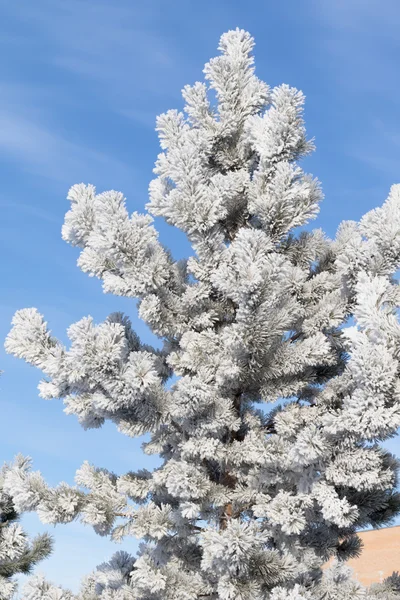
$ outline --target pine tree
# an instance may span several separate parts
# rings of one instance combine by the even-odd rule
[[[18,574],[28,574],[36,564],[44,559],[50,554],[52,547],[52,540],[47,534],[39,535],[30,542],[26,534],[18,521],[20,515],[16,511],[11,497],[3,489],[4,480],[9,468],[5,464],[0,471],[0,600],[8,600],[13,598],[17,588],[17,583],[14,576]],[[25,460],[20,456],[15,467],[19,468],[26,464]]]
[[[75,414],[84,428],[100,428],[106,419],[113,421],[121,433],[133,437],[148,433],[143,452],[161,456],[163,464],[152,472],[141,470],[118,475],[85,463],[76,474],[76,486],[49,487],[40,475],[21,464],[7,475],[6,484],[17,510],[36,510],[44,523],[67,523],[77,518],[118,542],[128,535],[144,539],[136,559],[120,552],[87,579],[80,597],[109,599],[194,600],[202,598],[229,600],[335,600],[364,597],[366,593],[351,577],[344,561],[362,551],[357,529],[390,523],[400,509],[400,497],[396,490],[398,463],[379,443],[395,435],[400,424],[398,288],[394,275],[400,264],[400,186],[393,186],[383,206],[366,214],[359,222],[343,222],[334,241],[327,238],[321,230],[300,229],[317,215],[322,194],[319,182],[303,172],[298,162],[314,149],[304,130],[302,93],[284,84],[272,89],[255,76],[250,34],[238,29],[220,37],[220,55],[205,66],[205,82],[184,87],[185,112],[171,110],[156,120],[161,145],[147,211],[185,232],[194,251],[187,261],[175,261],[159,241],[150,214],[128,214],[123,194],[113,191],[97,194],[93,185],[74,185],[68,195],[71,205],[62,230],[63,240],[82,249],[78,263],[83,271],[102,280],[104,292],[138,299],[139,315],[163,343],[161,351],[141,342],[124,315],[117,313],[98,325],[88,316],[69,328],[69,350],[52,336],[42,316],[34,308],[17,311],[6,344],[7,351],[41,369],[46,376],[39,387],[42,398],[63,398],[66,414]],[[369,598],[396,597],[395,577],[369,592]],[[31,598],[47,598],[57,588],[36,579]],[[322,567],[332,556],[337,563],[324,573]]]

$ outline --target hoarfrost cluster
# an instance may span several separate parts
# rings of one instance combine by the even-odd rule
[[[5,464],[0,470],[0,600],[9,600],[14,599],[17,588],[16,575],[30,573],[35,565],[50,554],[52,547],[52,539],[46,534],[39,535],[31,541],[18,521],[20,516],[17,511],[11,496],[6,492],[4,483],[8,473],[9,469]],[[21,468],[27,467],[26,460],[20,456],[16,458],[15,468]]]

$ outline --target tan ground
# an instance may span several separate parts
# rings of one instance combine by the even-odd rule
[[[395,571],[400,571],[400,526],[377,530],[367,531],[359,533],[364,543],[364,548],[361,556],[357,559],[350,560],[348,564],[353,568],[355,577],[364,585],[369,585],[375,582],[379,582],[386,577],[390,575]]]

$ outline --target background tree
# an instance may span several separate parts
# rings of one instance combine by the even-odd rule
[[[143,470],[117,475],[84,463],[76,475],[76,488],[63,484],[50,489],[40,475],[19,464],[7,475],[6,486],[18,510],[37,510],[44,523],[67,523],[79,517],[101,535],[110,535],[117,541],[133,535],[144,539],[137,560],[120,553],[86,580],[81,597],[194,600],[198,598],[291,600],[356,598],[364,593],[342,564],[361,551],[357,528],[389,523],[400,507],[396,486],[398,462],[378,444],[396,433],[400,422],[398,287],[393,277],[400,263],[400,187],[395,185],[383,207],[370,212],[359,223],[343,222],[333,242],[320,231],[298,230],[317,214],[322,195],[319,183],[300,168],[297,162],[314,148],[304,132],[302,92],[284,85],[271,89],[254,75],[251,36],[240,29],[222,35],[219,55],[205,66],[206,82],[184,87],[185,112],[169,111],[156,121],[161,145],[147,211],[186,232],[194,253],[187,261],[176,262],[158,240],[150,215],[128,214],[122,193],[113,191],[96,194],[94,186],[74,185],[68,195],[72,205],[61,234],[66,241],[82,249],[78,262],[83,271],[102,280],[104,291],[139,299],[139,314],[163,343],[160,351],[140,342],[126,317],[115,313],[99,326],[88,316],[69,328],[69,350],[56,340],[35,308],[17,311],[5,349],[41,369],[46,376],[39,386],[42,398],[63,398],[66,412],[76,414],[84,428],[99,427],[110,418],[126,436],[151,435],[143,451],[160,455],[164,464],[152,472]],[[395,577],[374,593],[397,594]],[[332,556],[339,562],[323,577],[321,567]],[[35,581],[44,599],[55,587]]]
[[[29,574],[36,564],[49,556],[52,548],[51,538],[46,534],[40,535],[30,541],[18,521],[20,515],[16,511],[10,495],[4,491],[3,484],[8,468],[5,464],[0,471],[0,596],[1,600],[8,600],[12,598],[17,588],[17,582],[14,576],[20,574]],[[17,461],[16,466],[21,469],[27,462],[21,457]]]

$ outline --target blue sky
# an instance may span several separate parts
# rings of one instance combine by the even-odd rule
[[[304,166],[322,181],[325,197],[317,224],[333,235],[341,219],[355,219],[385,200],[391,184],[400,182],[400,123],[398,119],[400,4],[395,0],[288,0],[284,2],[204,0],[200,2],[141,0],[48,0],[8,2],[0,1],[0,40],[2,59],[0,66],[0,236],[1,260],[0,340],[7,335],[13,313],[19,308],[35,306],[44,314],[54,334],[65,342],[67,326],[90,313],[98,322],[117,309],[130,315],[137,331],[146,342],[152,336],[137,318],[134,302],[101,294],[100,282],[86,277],[76,266],[77,253],[61,240],[60,230],[68,204],[65,199],[69,186],[82,181],[95,184],[99,190],[116,189],[125,192],[129,209],[143,211],[154,161],[159,150],[154,127],[156,115],[170,108],[182,108],[181,87],[202,78],[203,64],[215,54],[221,32],[240,26],[255,35],[257,74],[271,85],[287,83],[303,90],[307,97],[305,117],[309,136],[316,139],[317,151]],[[1,351],[0,364],[5,373],[0,380],[0,461],[10,460],[17,451],[30,455],[49,483],[73,482],[74,473],[85,459],[119,473],[141,466],[151,468],[156,462],[140,452],[140,441],[121,436],[112,426],[84,433],[74,418],[64,415],[61,401],[46,402],[38,397],[36,388],[40,373]],[[76,589],[80,577],[119,548],[78,524],[50,528],[56,540],[55,553],[40,568],[49,578]],[[162,241],[180,258],[189,249],[182,234],[158,222]],[[45,530],[33,514],[23,519],[30,533]],[[400,449],[397,439],[388,444],[395,453]],[[123,546],[134,551],[135,541]]]

